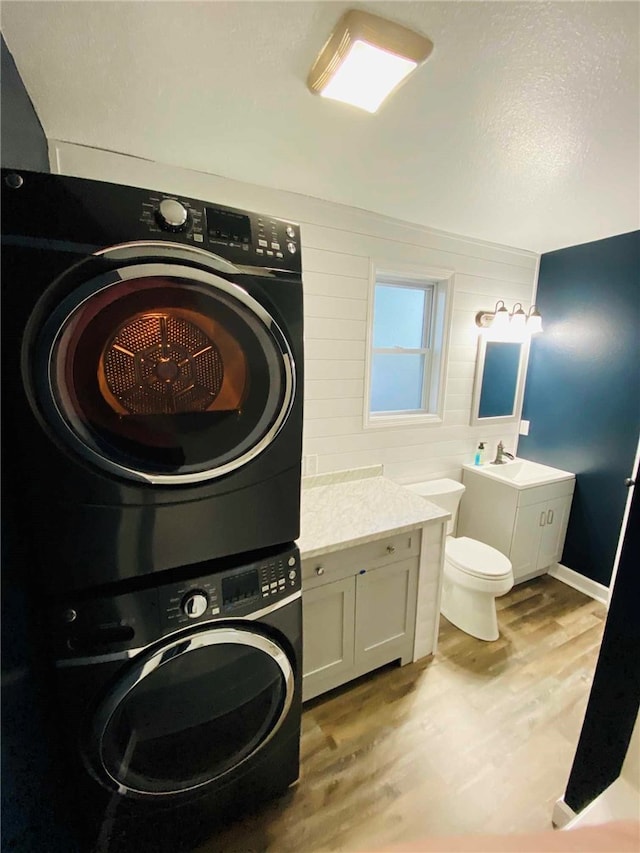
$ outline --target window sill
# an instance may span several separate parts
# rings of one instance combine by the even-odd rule
[[[395,413],[380,415],[365,415],[363,425],[363,430],[381,428],[442,425],[444,419],[437,414],[422,412],[405,414]]]

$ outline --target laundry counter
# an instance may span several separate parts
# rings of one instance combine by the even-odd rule
[[[298,544],[301,553],[304,627],[304,699],[309,699],[395,659],[405,664],[436,652],[443,560],[448,512],[382,476],[382,465],[315,476],[303,479],[301,511],[301,534]]]

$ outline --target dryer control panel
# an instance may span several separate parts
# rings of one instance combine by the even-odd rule
[[[166,239],[171,233],[172,239],[208,250],[236,264],[269,267],[297,272],[301,270],[299,225],[267,215],[249,212],[226,206],[204,202],[180,196],[140,191],[143,195],[140,200],[140,223],[148,230],[149,236]]]
[[[205,200],[200,200],[178,194],[59,175],[3,170],[4,186],[11,188],[10,218],[2,224],[7,233],[17,236],[42,237],[49,241],[59,240],[90,252],[127,242],[157,240],[192,246],[219,256],[237,266],[264,268],[300,275],[301,271],[300,227],[297,223]]]

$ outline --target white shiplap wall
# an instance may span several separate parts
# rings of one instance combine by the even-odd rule
[[[477,338],[474,316],[479,309],[492,309],[497,299],[504,299],[508,307],[518,300],[527,307],[533,298],[537,255],[439,232],[346,206],[64,142],[50,142],[52,172],[158,189],[267,213],[299,222],[302,228],[306,355],[304,454],[317,455],[319,472],[383,463],[386,475],[402,483],[445,475],[460,479],[462,464],[472,460],[478,441],[487,440],[490,453],[499,439],[512,450],[517,444],[517,425],[469,427]],[[437,425],[362,430],[369,275],[372,261],[388,269],[399,264],[427,271],[454,271],[454,296],[447,373],[444,423]]]

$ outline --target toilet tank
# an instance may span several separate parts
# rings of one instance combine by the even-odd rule
[[[438,479],[409,484],[405,484],[405,487],[422,496],[451,513],[452,517],[447,526],[447,535],[452,535],[455,530],[455,526],[459,504],[465,489],[464,485],[450,479]]]

